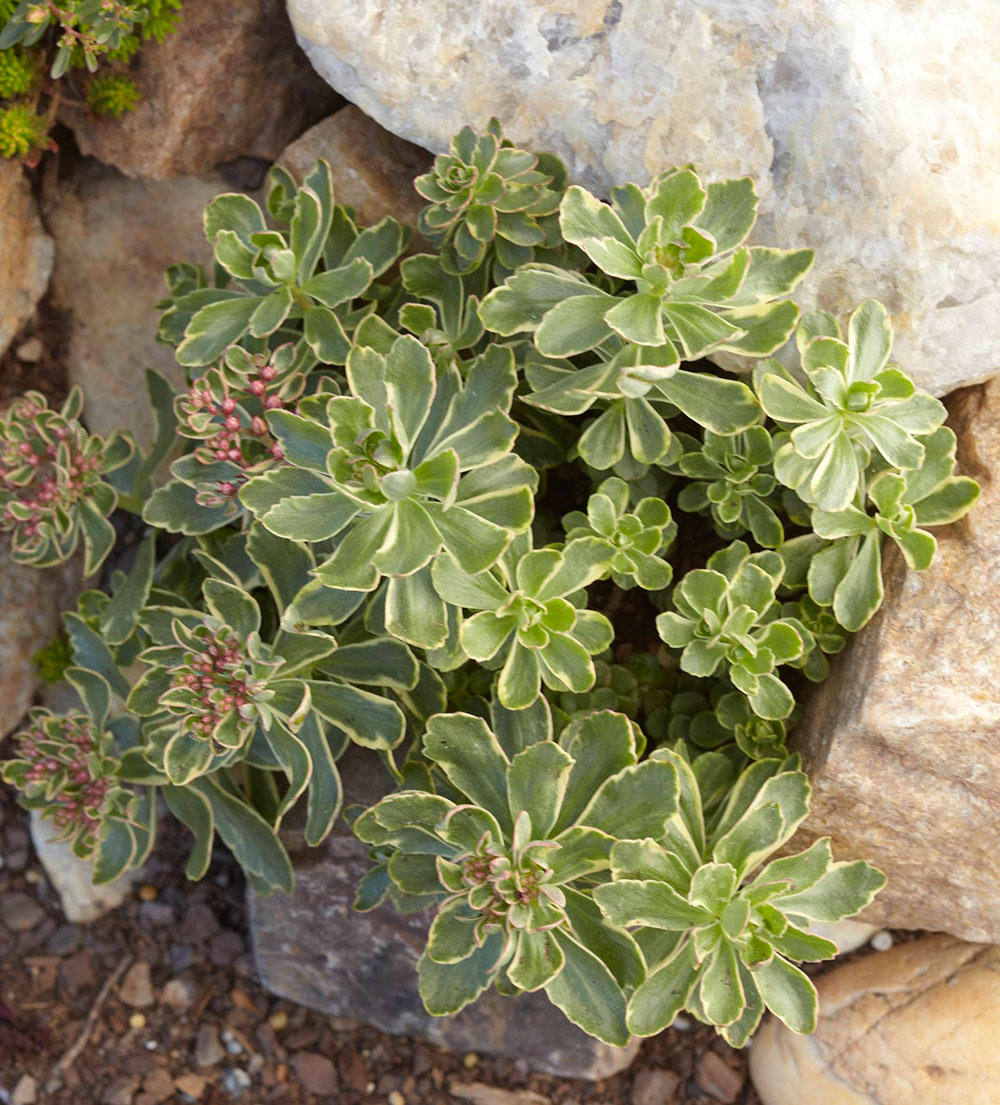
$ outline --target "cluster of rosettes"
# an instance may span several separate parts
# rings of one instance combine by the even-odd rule
[[[41,393],[30,392],[12,404],[7,419],[0,421],[0,530],[14,530],[14,547],[25,556],[44,549],[50,541],[61,542],[72,530],[71,508],[91,497],[102,476],[105,462],[103,443],[98,435],[89,435],[75,419],[49,409]]]
[[[100,732],[88,716],[78,711],[59,716],[44,710],[32,711],[28,727],[17,736],[17,757],[5,764],[3,778],[21,791],[30,807],[37,804],[59,832],[59,839],[72,839],[77,855],[90,856],[97,844],[102,823],[112,811],[115,797],[125,795],[118,782],[118,761],[109,754],[110,736]]]
[[[188,635],[187,644],[195,643],[195,647],[184,653],[182,664],[174,670],[171,689],[189,692],[184,697],[187,731],[195,738],[214,741],[221,749],[239,746],[249,734],[248,729],[255,717],[252,700],[257,688],[251,674],[251,662],[243,644],[231,628],[223,626],[214,631],[207,626],[199,626]],[[228,726],[222,724],[232,718]],[[233,736],[226,736],[231,729]]]
[[[253,356],[236,346],[232,349],[218,369],[211,369],[194,383],[188,392],[177,399],[177,411],[181,434],[202,441],[194,454],[201,464],[220,473],[210,490],[200,490],[196,499],[200,505],[213,506],[234,498],[250,474],[257,474],[283,458],[282,447],[272,435],[265,416],[267,412],[282,409],[303,390],[304,376],[292,370],[292,346],[287,346],[275,352],[269,359],[267,355]]]

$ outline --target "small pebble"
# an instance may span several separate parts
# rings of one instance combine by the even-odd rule
[[[147,902],[155,901],[158,896],[157,888],[149,884],[144,884],[139,891],[139,896],[142,901]]]
[[[671,1027],[678,1031],[685,1032],[691,1030],[693,1023],[690,1018],[689,1018],[680,1013],[674,1020]]]
[[[175,1087],[184,1098],[190,1101],[200,1100],[206,1087],[206,1082],[202,1077],[194,1073],[185,1073],[174,1080]]]
[[[283,1010],[279,1010],[270,1015],[267,1022],[275,1032],[281,1032],[288,1026],[288,1014]]]
[[[232,1031],[228,1029],[224,1029],[221,1033],[221,1038],[226,1049],[232,1055],[237,1055],[243,1052],[243,1047]]]
[[[243,1092],[251,1086],[252,1080],[247,1072],[238,1068],[229,1068],[223,1072],[222,1080],[225,1091],[233,1097],[238,1098],[242,1097]]]
[[[876,933],[872,936],[870,943],[872,948],[877,951],[881,952],[889,950],[893,945],[893,938],[890,932],[882,930]]]
[[[220,1044],[218,1031],[215,1026],[207,1023],[201,1025],[198,1030],[195,1051],[195,1062],[198,1067],[207,1068],[217,1064],[225,1057],[225,1052]]]
[[[131,1015],[129,1019],[129,1024],[132,1029],[136,1030],[140,1030],[146,1026],[146,1017],[141,1013],[138,1012]]]
[[[406,1100],[403,1094],[399,1090],[394,1090],[388,1094],[387,1101],[389,1105],[406,1105]]]
[[[152,985],[150,967],[148,963],[140,961],[131,966],[122,981],[119,990],[119,995],[123,1003],[134,1008],[146,1008],[152,1006],[156,1000]]]
[[[196,999],[197,995],[194,983],[188,979],[171,979],[164,986],[161,992],[160,999],[163,1004],[178,1009],[183,1009],[192,1005]]]
[[[144,1046],[147,1050],[152,1051],[157,1049],[158,1045],[157,1040],[149,1040],[145,1042]]]
[[[41,341],[38,337],[30,337],[19,346],[17,350],[17,355],[20,360],[24,362],[33,363],[41,359],[43,351],[43,345]]]
[[[0,923],[4,924],[8,930],[15,933],[26,932],[36,928],[46,917],[45,912],[34,898],[22,892],[12,891],[0,896]]]
[[[463,1065],[468,1069],[475,1067],[479,1062],[479,1056],[473,1052],[468,1052],[463,1058]]]
[[[675,1072],[665,1069],[650,1069],[642,1069],[636,1074],[631,1091],[631,1105],[667,1105],[676,1099],[676,1091],[681,1079]]]
[[[38,1082],[31,1076],[25,1073],[16,1085],[10,1099],[11,1105],[33,1105],[37,1100]]]

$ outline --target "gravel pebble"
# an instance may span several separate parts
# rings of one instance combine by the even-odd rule
[[[14,1089],[10,1099],[11,1105],[34,1105],[37,1100],[38,1083],[32,1076],[25,1074],[20,1079]]]
[[[319,1095],[334,1095],[338,1088],[338,1081],[334,1065],[328,1058],[316,1052],[299,1052],[293,1057],[292,1064],[300,1081],[309,1092]]]
[[[46,917],[46,913],[36,900],[25,893],[17,891],[13,891],[0,895],[0,921],[12,932],[25,932],[35,927]]]
[[[631,1089],[631,1105],[669,1105],[674,1099],[675,1092],[680,1081],[679,1076],[672,1071],[661,1069],[644,1069],[637,1073]]]
[[[202,1068],[210,1068],[222,1061],[226,1054],[221,1044],[217,1027],[212,1024],[205,1023],[199,1027],[196,1039],[195,1052],[195,1064]]]
[[[695,1075],[697,1084],[703,1091],[719,1101],[729,1104],[735,1102],[743,1087],[745,1080],[744,1076],[714,1051],[706,1051],[699,1059]]]
[[[182,1009],[187,1008],[193,1004],[197,996],[195,984],[190,979],[176,978],[168,981],[161,990],[160,1000],[163,1004],[176,1009]]]
[[[250,1087],[252,1083],[250,1076],[246,1071],[238,1068],[229,1068],[223,1072],[222,1081],[224,1089],[233,1097],[238,1099],[242,1097],[244,1091]]]
[[[133,1008],[148,1008],[154,1004],[155,996],[152,986],[150,968],[149,964],[141,961],[132,965],[127,972],[120,986],[119,995],[123,1003]]]

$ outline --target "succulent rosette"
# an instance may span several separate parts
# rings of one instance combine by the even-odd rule
[[[117,433],[106,442],[98,435],[88,433],[79,421],[84,399],[80,388],[74,388],[59,411],[51,410],[43,394],[32,391],[15,400],[0,422],[0,530],[12,531],[12,554],[15,560],[42,568],[68,559],[83,540],[85,576],[96,571],[112,547],[115,532],[107,518],[118,502],[117,492],[103,477],[129,462],[134,448],[129,438]]]

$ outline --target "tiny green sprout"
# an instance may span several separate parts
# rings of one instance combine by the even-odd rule
[[[647,497],[638,502],[633,510],[629,509],[630,490],[626,481],[613,477],[602,482],[589,500],[586,514],[573,512],[565,516],[563,523],[569,541],[588,536],[604,541],[612,552],[609,573],[616,586],[626,589],[637,585],[646,590],[660,590],[670,585],[673,567],[662,557],[676,535],[677,529],[666,502],[654,497]]]
[[[659,614],[656,624],[662,638],[672,647],[681,649],[681,669],[691,675],[705,677],[714,675],[720,667],[747,698],[754,712],[764,719],[779,720],[789,716],[794,706],[794,696],[775,673],[775,668],[800,658],[806,647],[799,625],[787,619],[770,617],[784,567],[777,553],[750,553],[745,543],[735,542],[709,559],[708,567],[687,573],[673,591],[674,610]]]

